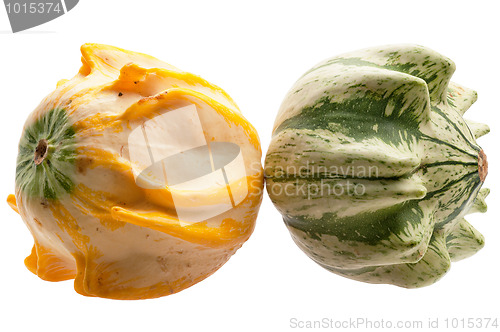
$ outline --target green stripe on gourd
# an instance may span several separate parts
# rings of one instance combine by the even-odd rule
[[[16,186],[30,197],[53,200],[64,194],[72,192],[74,184],[71,176],[74,172],[76,151],[75,146],[75,131],[69,123],[67,114],[64,109],[54,108],[25,128],[24,133],[20,140],[16,171]]]
[[[296,244],[314,260],[331,271],[354,279],[376,283],[391,283],[405,287],[419,287],[435,282],[449,269],[450,257],[458,257],[457,250],[470,254],[480,249],[478,231],[464,231],[472,229],[463,218],[467,212],[485,211],[484,195],[478,195],[487,171],[485,155],[474,139],[490,131],[486,125],[465,121],[461,116],[478,97],[474,91],[450,82],[455,66],[451,60],[427,48],[410,45],[397,45],[362,50],[330,59],[319,64],[302,76],[289,91],[282,104],[275,123],[272,140],[266,156],[265,169],[268,193],[280,212]]]

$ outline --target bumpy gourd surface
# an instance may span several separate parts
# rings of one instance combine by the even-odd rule
[[[262,195],[263,179],[260,144],[256,131],[242,115],[234,101],[221,89],[200,78],[147,55],[128,51],[105,45],[87,44],[82,46],[82,67],[74,78],[59,82],[56,90],[47,96],[27,119],[19,145],[16,175],[16,194],[8,197],[8,202],[21,216],[33,235],[35,242],[31,255],[24,261],[29,270],[46,280],[57,281],[75,278],[75,290],[82,295],[121,299],[151,298],[175,293],[204,279],[221,267],[248,238],[253,230]],[[243,176],[232,179],[228,186],[248,193],[242,201],[229,210],[201,222],[182,224],[177,215],[173,200],[174,190],[167,186],[151,189],[137,185],[134,175],[141,165],[130,157],[129,136],[134,128],[139,128],[154,117],[194,104],[203,127],[203,138],[208,143],[229,142],[240,147],[245,170]],[[228,189],[207,187],[206,191],[194,189],[174,192],[190,207],[208,209],[221,203],[221,198]]]
[[[465,121],[461,116],[477,98],[476,92],[450,82],[455,66],[449,59],[424,47],[409,45],[397,45],[367,49],[331,58],[315,66],[299,79],[285,97],[275,123],[272,140],[266,156],[265,173],[269,195],[280,212],[296,244],[315,261],[328,270],[353,279],[374,283],[389,283],[405,287],[418,287],[432,284],[447,272],[451,261],[471,256],[484,245],[483,237],[463,217],[467,212],[486,211],[484,198],[489,192],[481,189],[487,170],[486,156],[475,140],[489,131],[486,125]]]

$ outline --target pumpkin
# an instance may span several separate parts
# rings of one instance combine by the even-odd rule
[[[279,211],[295,243],[314,261],[331,272],[353,279],[370,283],[386,283],[408,288],[422,287],[434,283],[448,271],[451,262],[471,256],[484,246],[484,237],[463,218],[467,213],[487,211],[484,199],[490,191],[481,188],[487,173],[486,155],[475,140],[490,131],[487,125],[464,120],[462,115],[476,100],[477,92],[449,81],[456,67],[451,60],[425,47],[412,45],[390,45],[361,50],[331,58],[320,63],[305,73],[287,93],[276,118],[271,142],[265,160],[265,173],[267,189],[271,199]]]
[[[256,131],[243,116],[235,102],[220,88],[195,75],[180,70],[151,56],[100,44],[86,44],[81,47],[83,65],[73,79],[60,81],[57,86],[28,117],[20,140],[15,182],[15,195],[8,196],[8,202],[21,216],[34,238],[34,247],[24,263],[29,270],[44,280],[55,281],[74,279],[75,290],[82,295],[118,299],[141,299],[158,297],[178,292],[202,280],[216,271],[236,252],[252,233],[262,197],[263,177],[260,142]]]

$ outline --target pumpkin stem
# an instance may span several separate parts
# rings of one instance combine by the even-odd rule
[[[34,156],[34,162],[36,165],[40,165],[46,157],[48,152],[48,143],[46,139],[41,139],[35,149]]]
[[[479,175],[481,182],[484,182],[486,177],[488,173],[488,166],[487,157],[483,150],[481,149],[478,156],[478,167]]]

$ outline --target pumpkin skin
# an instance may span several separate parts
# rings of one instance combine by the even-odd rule
[[[19,213],[36,241],[31,254],[25,261],[27,268],[44,280],[55,281],[74,279],[75,290],[82,295],[118,299],[142,299],[158,297],[178,292],[202,280],[216,271],[236,252],[252,233],[262,197],[263,177],[260,142],[256,131],[242,115],[237,105],[222,89],[200,78],[147,55],[99,44],[86,44],[81,47],[83,64],[75,78],[59,82],[55,91],[48,95],[27,119],[20,142],[16,173],[16,192],[8,197],[8,203]],[[174,194],[192,207],[202,209],[219,204],[228,188],[212,187],[175,192],[169,185],[158,188],[139,186],[134,175],[141,165],[130,157],[130,133],[154,118],[177,109],[194,105],[203,127],[203,136],[207,143],[229,142],[240,147],[245,173],[242,177],[230,179],[229,187],[234,191],[248,192],[246,196],[229,210],[199,222],[183,224],[177,215],[173,200]],[[171,126],[176,128],[186,124],[172,122]]]
[[[356,51],[323,61],[304,74],[288,92],[278,113],[265,162],[266,187],[270,197],[279,211],[295,243],[312,259],[327,270],[352,279],[370,283],[386,283],[408,288],[422,287],[434,283],[448,271],[450,262],[469,257],[483,247],[485,238],[463,218],[467,213],[487,211],[484,199],[490,191],[481,188],[487,173],[486,156],[475,140],[489,131],[488,125],[463,120],[462,115],[477,98],[476,92],[449,81],[456,67],[451,60],[427,48],[413,45],[390,45]]]

